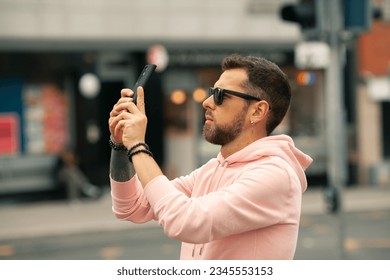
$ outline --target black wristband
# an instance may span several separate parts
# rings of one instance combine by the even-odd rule
[[[109,144],[111,148],[112,149],[116,151],[127,151],[127,148],[122,144],[115,143],[111,138],[110,136],[109,143]]]
[[[130,155],[134,149],[139,148],[137,147],[144,146],[148,151],[150,150],[148,145],[146,143],[140,142],[139,142],[128,149],[128,154]]]
[[[130,152],[130,149],[128,152],[128,157],[130,162],[132,163],[132,158],[135,154],[136,155],[140,153],[144,153],[147,154],[153,158],[153,156],[152,152],[146,149],[141,149],[139,150],[135,150],[137,151]]]

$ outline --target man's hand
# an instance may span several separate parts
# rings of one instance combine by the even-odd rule
[[[147,118],[145,114],[144,91],[142,87],[138,87],[137,91],[138,97],[137,105],[134,104],[132,98],[133,92],[129,89],[122,89],[121,93],[121,97],[115,105],[110,113],[109,126],[110,132],[113,139],[116,143],[123,143],[128,148],[139,142],[144,142],[145,138],[147,122]]]

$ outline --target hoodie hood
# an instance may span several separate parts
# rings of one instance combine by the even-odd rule
[[[229,165],[240,164],[257,160],[262,157],[269,157],[273,156],[281,158],[291,166],[297,174],[301,184],[302,192],[306,191],[307,185],[306,176],[304,172],[313,161],[312,158],[295,147],[294,143],[291,137],[282,134],[282,135],[267,136],[256,141],[239,151],[231,155],[225,159],[219,152],[217,158],[220,163],[224,163]]]

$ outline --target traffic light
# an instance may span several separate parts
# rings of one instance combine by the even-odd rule
[[[323,0],[301,0],[294,4],[286,4],[281,7],[280,12],[280,16],[284,21],[297,23],[306,37],[306,39],[322,39],[330,31],[332,23],[335,18],[334,9],[332,13],[333,1]],[[341,29],[356,34],[367,31],[371,28],[372,20],[382,18],[382,10],[371,0],[340,0],[339,4],[342,14],[342,24]]]
[[[344,24],[345,30],[356,33],[364,32],[370,30],[373,19],[378,19],[382,17],[381,11],[378,6],[374,5],[371,0],[343,0],[344,14]]]
[[[287,4],[282,6],[280,10],[280,15],[283,20],[286,21],[298,23],[303,33],[308,36],[313,36],[318,35],[319,32],[322,31],[323,25],[323,18],[322,13],[324,2],[326,0],[302,0],[295,4]]]

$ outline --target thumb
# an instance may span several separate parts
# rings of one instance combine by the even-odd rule
[[[142,113],[145,115],[145,108],[144,95],[144,91],[143,87],[139,86],[137,89],[137,107],[140,111]]]

